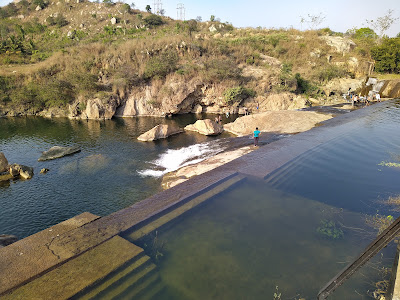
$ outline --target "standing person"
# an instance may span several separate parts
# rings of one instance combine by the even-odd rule
[[[379,102],[381,102],[380,94],[378,92],[376,95],[376,100]]]
[[[253,134],[254,140],[254,146],[258,146],[258,143],[260,132],[258,129],[258,127],[256,127],[256,129]]]

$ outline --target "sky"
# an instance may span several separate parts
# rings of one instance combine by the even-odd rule
[[[323,28],[328,27],[332,30],[338,32],[345,32],[349,29],[367,27],[366,19],[371,20],[375,20],[379,17],[386,15],[389,9],[394,10],[394,17],[400,17],[400,11],[399,0],[338,0],[332,1],[310,0],[258,1],[251,0],[245,1],[233,0],[229,1],[225,0],[203,0],[199,1],[189,0],[160,0],[166,15],[176,19],[177,17],[177,4],[182,3],[185,8],[185,20],[194,19],[198,16],[201,16],[203,21],[209,20],[212,14],[223,22],[228,22],[237,27],[249,27],[284,28],[309,29],[308,25],[300,22],[301,17],[308,18],[308,15],[320,15],[325,17],[324,21],[318,27]],[[154,8],[154,0],[124,0],[129,4],[134,3],[136,8],[144,11],[147,4]],[[400,33],[400,18],[390,29],[386,34],[392,37]],[[0,0],[0,6],[3,6],[10,2],[9,0]]]

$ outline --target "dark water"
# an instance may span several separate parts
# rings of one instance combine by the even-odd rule
[[[121,209],[160,191],[160,177],[150,177],[142,176],[138,172],[157,168],[162,171],[164,166],[150,163],[159,158],[159,155],[171,151],[168,155],[164,155],[163,160],[169,162],[179,154],[178,163],[196,158],[187,150],[184,158],[181,151],[192,145],[201,144],[198,155],[203,156],[221,150],[216,140],[230,135],[226,134],[216,138],[203,136],[195,133],[184,133],[159,141],[146,143],[137,141],[138,136],[160,123],[176,123],[182,127],[196,121],[196,115],[184,115],[169,119],[164,119],[147,117],[111,120],[107,121],[80,121],[65,119],[48,119],[35,117],[13,118],[0,118],[0,152],[3,152],[10,163],[17,163],[34,167],[35,176],[30,180],[24,181],[20,180],[0,183],[0,234],[13,234],[22,238],[86,211],[102,216]],[[63,146],[81,146],[81,153],[50,161],[38,162],[41,153],[56,145]],[[39,174],[40,168],[47,168],[51,171],[45,175]],[[224,118],[224,122],[233,121],[234,115],[229,120]],[[204,115],[198,118],[208,117]]]
[[[274,293],[282,293],[281,299],[315,299],[318,292],[327,282],[357,256],[377,236],[377,231],[367,225],[366,220],[377,213],[386,216],[391,213],[395,219],[399,215],[381,202],[391,196],[400,195],[400,168],[379,165],[383,162],[400,163],[400,104],[394,101],[382,107],[376,107],[369,116],[346,124],[348,132],[337,138],[305,153],[273,173],[265,181],[249,179],[216,196],[157,231],[158,244],[162,244],[162,256],[155,260],[164,287],[154,299],[274,299]],[[384,278],[380,270],[391,267],[395,252],[393,242],[363,267],[328,299],[372,299],[372,291],[376,290],[376,283]],[[338,240],[320,233],[324,222],[332,222],[343,234]],[[143,246],[154,238],[154,233],[142,241]]]

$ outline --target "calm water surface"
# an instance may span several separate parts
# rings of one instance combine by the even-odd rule
[[[165,119],[146,117],[127,119],[116,119],[105,121],[79,121],[60,118],[48,119],[35,117],[13,118],[0,118],[0,152],[3,152],[10,163],[17,163],[34,167],[35,175],[31,180],[25,181],[20,180],[0,183],[0,234],[13,234],[21,238],[25,237],[86,211],[102,216],[121,209],[160,191],[161,175],[166,172],[166,168],[173,168],[194,159],[201,159],[217,151],[221,151],[225,145],[215,140],[230,136],[226,134],[216,138],[203,136],[195,133],[184,133],[159,141],[146,143],[137,141],[138,136],[160,123],[176,123],[182,127],[196,121],[196,115],[185,115],[170,119]],[[63,146],[81,146],[81,153],[50,161],[38,162],[41,153],[56,145]],[[39,174],[40,168],[47,168],[51,171],[45,175]],[[155,173],[154,176],[142,176],[139,172]],[[235,115],[229,119],[224,118],[224,122],[234,121]],[[198,118],[208,117],[204,115]]]
[[[272,299],[277,289],[282,293],[282,299],[315,299],[320,288],[357,256],[376,236],[376,230],[366,225],[366,219],[377,213],[398,217],[398,213],[381,203],[390,196],[400,195],[400,169],[381,166],[382,162],[400,162],[400,104],[394,101],[379,107],[374,108],[370,116],[348,123],[348,132],[333,140],[307,152],[270,175],[266,180],[249,179],[216,196],[157,231],[157,244],[163,245],[161,251],[163,255],[154,260],[164,289],[152,299]],[[371,299],[372,291],[376,289],[375,283],[383,279],[380,269],[391,267],[395,251],[393,243],[361,269],[328,299]],[[331,221],[344,233],[340,239],[333,239],[321,234],[318,229],[323,225],[322,221]],[[154,232],[140,242],[144,248],[152,243],[156,235]]]

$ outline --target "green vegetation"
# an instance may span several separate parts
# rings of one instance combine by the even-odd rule
[[[80,3],[62,1],[58,4],[46,0],[21,1],[0,8],[0,109],[6,107],[38,110],[50,107],[65,107],[78,99],[83,104],[88,98],[101,93],[118,97],[124,97],[133,90],[140,90],[149,85],[159,87],[160,92],[150,100],[160,106],[166,94],[160,90],[171,81],[182,83],[193,81],[213,88],[229,105],[238,103],[247,98],[264,98],[273,93],[293,93],[307,99],[311,97],[321,99],[330,96],[324,94],[324,84],[335,78],[355,76],[355,71],[349,71],[347,64],[350,58],[354,57],[362,64],[366,61],[376,60],[376,71],[395,74],[399,73],[399,38],[379,38],[371,28],[356,28],[345,33],[356,42],[357,46],[344,55],[335,53],[334,49],[321,40],[321,36],[344,36],[327,28],[305,31],[277,29],[266,30],[261,28],[236,30],[230,23],[222,23],[214,16],[209,17],[217,32],[209,32],[210,24],[202,23],[200,16],[196,20],[178,21],[153,14],[149,4],[144,12],[140,12],[131,5],[110,0]],[[311,27],[316,27],[325,17],[320,15],[308,15],[303,21]],[[327,60],[327,56],[333,56],[332,62]]]
[[[384,38],[381,44],[376,46],[371,49],[371,54],[373,58],[377,62],[375,68],[377,72],[387,73],[395,73],[400,74],[400,38]]]
[[[322,220],[321,221],[321,225],[317,228],[317,232],[323,236],[327,238],[335,240],[343,238],[344,234],[342,230],[342,229],[336,227],[336,223],[334,221]]]
[[[237,87],[236,87],[228,89],[224,92],[224,98],[226,102],[226,103],[231,104],[238,102],[240,103],[241,101],[246,99],[250,97],[255,97],[256,93],[254,90],[245,88],[241,86]]]

